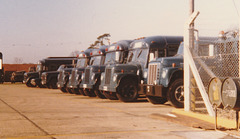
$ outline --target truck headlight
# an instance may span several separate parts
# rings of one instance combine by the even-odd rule
[[[165,78],[167,73],[165,72],[167,71],[163,71],[162,74],[162,78]]]

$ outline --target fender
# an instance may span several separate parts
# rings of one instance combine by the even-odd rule
[[[98,80],[100,80],[101,73],[95,73],[94,82],[94,86],[96,84]]]
[[[160,84],[164,86],[164,87],[168,87],[170,82],[174,76],[184,77],[183,76],[183,69],[181,68],[177,68],[170,67],[166,68],[163,68],[160,76],[161,77],[159,83]]]
[[[126,79],[130,79],[128,78],[136,80],[138,85],[139,80],[139,76],[134,74],[120,74],[123,76],[118,76],[117,79],[118,80],[117,87],[118,88],[121,83]]]

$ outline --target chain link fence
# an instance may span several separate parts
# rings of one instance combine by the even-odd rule
[[[208,94],[208,87],[210,82],[213,77],[217,77],[222,80],[228,77],[240,78],[240,74],[239,39],[239,17],[236,5],[237,4],[232,1],[218,0],[220,1],[207,2],[209,3],[205,7],[197,2],[195,4],[195,10],[200,11],[200,15],[195,22],[195,27],[198,31],[198,33],[194,33],[196,40],[194,46],[190,50],[192,55],[199,74],[206,91]],[[191,98],[190,109],[193,111],[203,113],[207,113],[207,111],[194,78],[192,77],[190,80],[190,86]],[[234,113],[228,110],[220,110],[220,116],[234,118]],[[211,9],[206,8],[211,6]],[[225,10],[229,8],[231,10]]]

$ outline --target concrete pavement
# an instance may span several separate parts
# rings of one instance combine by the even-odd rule
[[[180,115],[171,112],[175,109],[167,104],[165,105],[154,105],[148,102],[143,97],[139,102],[131,103],[123,103],[119,101],[114,101],[105,99],[91,98],[84,96],[60,93],[62,92],[59,90],[55,90],[35,88],[31,88],[27,87],[23,84],[0,84],[0,137],[3,138],[57,138],[61,139],[70,138],[147,138],[208,138],[235,138],[224,133],[211,130],[205,130],[198,128],[194,128],[184,124],[182,124],[184,119]],[[185,122],[191,122],[191,118]],[[174,118],[178,120],[168,120]]]

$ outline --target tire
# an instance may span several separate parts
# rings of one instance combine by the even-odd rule
[[[118,100],[118,97],[117,97],[115,92],[103,91],[102,90],[102,94],[108,99],[113,100]]]
[[[46,88],[46,86],[45,86],[41,84],[42,85],[38,85],[39,88]]]
[[[70,88],[66,88],[67,92],[71,94],[73,94],[73,90]]]
[[[94,92],[97,97],[102,99],[106,99],[107,98],[103,95],[105,94],[101,94],[103,93],[98,89],[100,84],[100,78],[98,78],[97,82],[94,88]]]
[[[60,89],[63,93],[67,93],[67,90],[63,87],[60,88]]]
[[[57,89],[57,83],[56,85],[57,81],[56,79],[51,79],[49,83],[50,88],[53,89]]]
[[[94,92],[97,97],[102,99],[106,99],[105,95],[100,92],[102,91],[95,89]]]
[[[78,88],[73,88],[73,93],[78,95],[82,94],[80,93]]]
[[[133,102],[137,100],[138,96],[137,87],[136,83],[132,80],[129,80],[122,82],[118,89],[116,94],[119,100],[125,102]]]
[[[153,104],[163,104],[168,101],[166,98],[154,96],[146,96],[149,102],[151,102]]]
[[[81,88],[79,88],[79,92],[84,96],[86,96],[86,94],[85,94],[83,89]]]
[[[95,93],[94,93],[93,89],[85,89],[84,92],[87,96],[92,97],[96,97]]]
[[[31,87],[36,87],[36,85],[31,84],[32,77],[31,80],[30,78],[26,84],[26,86]]]
[[[183,79],[176,79],[176,80],[172,82],[169,88],[168,97],[168,99],[174,107],[179,108],[183,108],[184,106],[184,96],[183,83]]]

